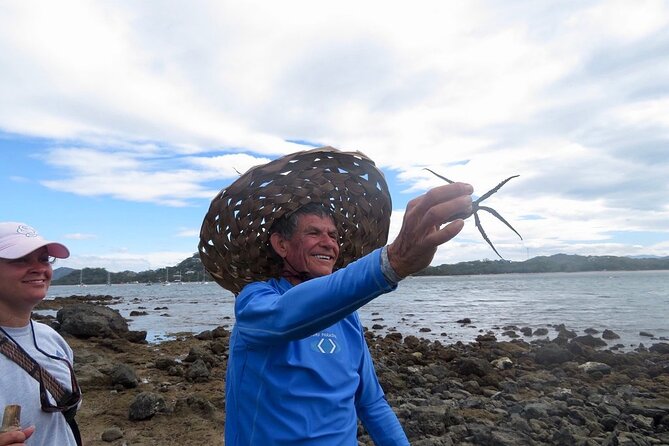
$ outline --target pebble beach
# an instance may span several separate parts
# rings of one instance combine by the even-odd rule
[[[371,328],[366,335],[382,387],[413,445],[669,445],[669,343],[660,340],[623,352],[607,347],[600,333],[578,333],[557,325],[544,338],[531,340],[500,338],[490,333],[480,335],[475,342],[448,344],[398,333],[376,333]],[[225,376],[230,331],[225,326],[195,334],[183,333],[170,340],[154,344],[147,343],[140,332],[129,331],[126,322],[116,311],[104,305],[104,298],[72,296],[43,303],[58,314],[42,318],[61,331],[75,351],[75,367],[85,398],[77,417],[86,445],[179,445],[186,444],[223,445]],[[374,444],[361,426],[358,438],[359,445]],[[83,323],[88,316],[98,324]]]

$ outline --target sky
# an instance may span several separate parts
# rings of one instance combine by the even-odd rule
[[[482,225],[503,258],[514,261],[556,254],[639,256],[668,256],[669,252],[669,1],[471,1],[429,0],[413,2],[307,1],[57,1],[8,0],[0,2],[0,220],[27,222],[48,239],[64,242],[73,254],[56,265],[140,271],[171,266],[197,252],[200,225],[213,197],[248,168],[296,151],[327,145],[346,151],[359,150],[374,160],[389,182],[393,205],[390,240],[398,233],[407,201],[444,182],[427,171],[427,167],[451,179],[472,184],[479,196],[509,176],[518,175],[484,203],[498,211],[522,236],[523,240],[489,214],[481,213]],[[498,258],[468,218],[463,232],[438,250],[432,265]]]

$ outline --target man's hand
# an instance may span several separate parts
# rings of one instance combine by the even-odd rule
[[[461,231],[464,225],[462,218],[468,217],[472,211],[472,199],[473,187],[465,183],[453,183],[431,189],[427,193],[412,200],[408,203],[400,232],[397,237],[388,247],[388,259],[397,276],[404,277],[428,267],[434,256],[438,246],[450,240]],[[447,223],[443,228],[440,227]]]
[[[35,430],[35,426],[31,426],[21,430],[12,431],[3,433],[0,433],[0,446],[24,446],[27,439],[33,434]]]

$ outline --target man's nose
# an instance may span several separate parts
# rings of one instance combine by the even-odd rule
[[[320,242],[322,246],[333,247],[334,247],[338,246],[338,242],[331,237],[330,235],[326,234],[322,236],[321,237]]]

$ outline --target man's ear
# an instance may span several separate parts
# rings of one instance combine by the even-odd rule
[[[270,241],[271,245],[274,250],[281,258],[285,258],[287,254],[286,243],[286,239],[280,234],[275,232],[270,235]]]

